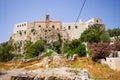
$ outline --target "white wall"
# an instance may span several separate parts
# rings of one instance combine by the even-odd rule
[[[20,31],[26,31],[28,27],[31,27],[32,25],[32,23],[24,22],[20,23],[15,24],[14,28],[14,32],[12,33],[18,33]]]
[[[103,64],[106,64],[111,68],[115,70],[116,70],[120,71],[120,57],[115,57],[117,58],[106,58],[106,61],[104,60],[103,59],[101,63]]]

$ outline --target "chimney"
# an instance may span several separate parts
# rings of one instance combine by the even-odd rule
[[[48,21],[49,23],[50,19],[50,15],[48,14],[46,14],[46,21]]]

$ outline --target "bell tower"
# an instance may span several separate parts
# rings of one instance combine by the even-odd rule
[[[49,26],[50,19],[50,15],[48,14],[46,14],[46,28],[50,27]]]

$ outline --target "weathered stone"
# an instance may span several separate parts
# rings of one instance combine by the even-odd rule
[[[6,74],[6,70],[4,69],[0,69],[0,75]]]
[[[26,74],[20,74],[16,76],[11,76],[11,79],[9,80],[34,80],[34,76],[30,76]]]
[[[77,60],[78,56],[78,54],[74,54],[72,58],[72,62],[73,61]]]
[[[50,77],[46,77],[45,80],[56,80],[56,77],[52,76],[48,76]]]

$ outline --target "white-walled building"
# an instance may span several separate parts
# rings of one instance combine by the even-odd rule
[[[29,28],[33,26],[33,24],[28,22],[23,22],[15,24],[14,28],[14,32],[12,33],[19,33],[21,30],[21,32],[25,31]]]
[[[85,22],[84,23],[81,19],[80,21],[75,23],[76,22],[61,23],[61,21],[59,20],[50,20],[50,17],[47,13],[46,18],[46,20],[37,20],[32,23],[24,22],[16,24],[15,25],[14,30],[13,34],[14,33],[12,36],[12,38],[14,41],[18,41],[31,40],[33,42],[34,42],[39,39],[41,38],[45,40],[46,39],[49,43],[50,39],[54,39],[51,41],[56,41],[59,38],[55,37],[56,36],[58,35],[51,36],[54,34],[60,33],[62,37],[63,40],[68,39],[66,40],[71,40],[80,38],[81,33],[91,25],[96,24],[103,24],[101,19],[97,18],[93,18]],[[55,38],[56,40],[54,40]],[[54,38],[51,38],[52,37]]]
[[[33,27],[33,24],[28,22],[23,22],[15,24],[13,33],[12,38],[14,41],[19,41],[24,40],[22,41],[27,40],[28,32],[29,29]]]
[[[76,22],[68,23],[63,23],[62,26],[68,33],[69,37],[69,40],[77,39],[80,38],[81,33],[91,25],[96,24],[103,24],[101,19],[97,18],[93,18],[89,20],[85,22],[84,23],[81,19],[79,22],[75,23]]]

